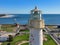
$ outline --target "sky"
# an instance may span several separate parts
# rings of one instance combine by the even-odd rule
[[[41,10],[43,14],[60,14],[60,0],[0,0],[0,14],[29,14],[30,12],[30,10],[34,9],[35,6],[37,6],[39,10]]]

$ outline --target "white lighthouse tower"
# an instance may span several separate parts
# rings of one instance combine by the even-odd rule
[[[43,45],[43,30],[45,26],[44,27],[45,23],[44,25],[44,20],[42,18],[41,14],[41,10],[38,10],[36,6],[35,9],[31,10],[31,19],[29,21],[29,26],[30,32],[29,45]]]

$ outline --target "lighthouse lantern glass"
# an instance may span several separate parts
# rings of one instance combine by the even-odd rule
[[[35,9],[31,11],[31,16],[32,14],[31,18],[34,20],[39,20],[40,18],[40,13],[41,11],[36,8]]]

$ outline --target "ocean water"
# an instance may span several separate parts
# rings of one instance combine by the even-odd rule
[[[29,14],[10,14],[6,17],[2,17],[2,19],[0,16],[0,24],[13,24],[17,22],[18,23],[22,25],[27,24],[28,24],[28,20],[29,20],[31,15]],[[44,19],[46,25],[58,25],[56,24],[60,25],[60,14],[42,14],[42,18]],[[11,16],[10,17],[10,15],[11,15]]]

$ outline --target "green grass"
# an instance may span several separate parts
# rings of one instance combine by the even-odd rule
[[[13,32],[14,32],[14,27],[17,27],[13,25],[2,25],[1,28],[2,31]],[[29,32],[29,30],[27,29],[23,30],[20,30],[24,32]]]
[[[43,44],[46,45],[57,45],[53,39],[48,35],[46,35],[46,36],[48,40],[46,42],[45,40]]]
[[[2,31],[13,32],[13,29],[11,28],[4,28],[3,26]]]
[[[25,34],[23,35],[14,37],[13,42],[12,40],[11,45],[18,45],[15,43],[20,42],[25,40],[29,40],[29,34]],[[53,39],[48,35],[46,35],[46,36],[48,40],[46,42],[45,40],[43,44],[46,45],[57,45]],[[3,44],[1,45],[7,45],[8,42],[3,42]],[[29,43],[23,43],[25,44],[21,44],[24,45],[29,45]]]
[[[43,45],[57,45],[53,39],[48,35],[46,35],[46,36],[48,40],[46,41],[44,41]],[[24,45],[29,45],[29,43],[23,43],[25,44],[21,44]]]
[[[11,45],[14,45],[18,42],[20,42],[24,40],[29,40],[29,34],[25,34],[23,35],[14,37],[13,42],[12,40]],[[7,45],[8,42],[3,42],[3,44],[1,45]]]
[[[23,43],[25,44],[20,44],[23,45],[29,45],[29,43]]]
[[[23,35],[14,37],[12,42],[11,43],[10,41],[11,45],[18,45],[15,43],[20,42],[26,40],[26,41],[29,40],[29,34],[25,34]],[[43,44],[46,45],[57,45],[53,39],[48,35],[46,35],[46,36],[48,40],[46,42],[45,40]],[[2,25],[2,30],[9,32],[13,32],[13,30],[14,26],[8,25],[9,26],[5,25],[3,27]],[[1,45],[8,45],[6,44],[10,42],[8,42],[3,42],[3,44]],[[23,32],[29,32],[29,30],[23,30]],[[29,45],[29,43],[23,43],[25,44],[21,44],[24,45]]]
[[[48,35],[46,35],[46,36],[48,40],[46,41],[44,41],[43,45],[57,45],[53,39]],[[24,45],[29,45],[29,43],[23,43],[25,44],[21,44]]]
[[[14,26],[10,25],[2,25],[1,28],[1,30],[9,32],[13,32],[13,30]]]
[[[26,30],[21,30],[21,32],[29,32],[28,28],[27,30],[25,29]]]

